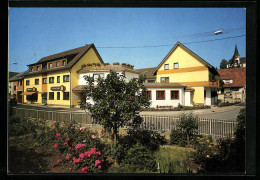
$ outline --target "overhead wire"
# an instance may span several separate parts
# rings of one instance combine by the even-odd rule
[[[163,45],[144,46],[124,46],[118,47],[120,46],[116,47],[116,46],[114,47],[110,46],[112,47],[107,46],[109,47],[96,47],[99,48],[146,48],[159,47],[168,46],[172,46],[172,44],[165,44]],[[206,42],[215,41],[227,39],[236,38],[245,36],[247,35],[237,35],[239,36],[234,36],[221,38],[208,40],[199,41],[191,42],[185,42],[181,44],[192,44]]]

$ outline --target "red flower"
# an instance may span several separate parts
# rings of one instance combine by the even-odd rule
[[[88,167],[86,166],[82,168],[81,171],[85,173],[87,173],[87,171]]]
[[[52,131],[52,129],[49,130]]]
[[[69,154],[66,156],[67,161],[68,160],[70,159]]]
[[[101,165],[99,165],[98,168],[101,169]]]
[[[64,142],[64,145],[67,145],[68,143],[69,142]]]
[[[86,154],[82,153],[78,155],[80,156],[79,157],[82,159],[86,156],[84,155]]]
[[[102,162],[100,160],[96,160],[95,162],[95,166],[96,166]]]
[[[60,133],[56,133],[56,136],[60,136],[62,134]]]
[[[68,141],[71,139],[69,137],[65,139]]]
[[[58,144],[56,144],[58,143],[54,144],[53,148],[54,146],[54,148],[58,148]]]
[[[80,162],[80,158],[76,159],[77,158],[73,159],[73,163],[76,164],[74,163],[79,163]]]
[[[55,165],[56,167],[56,163],[53,163],[52,165],[52,169]]]

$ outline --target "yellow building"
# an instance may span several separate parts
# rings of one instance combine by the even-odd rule
[[[104,63],[93,43],[78,48],[56,54],[41,58],[38,62],[28,65],[29,69],[24,75],[24,97],[24,103],[32,103],[53,105],[74,107],[79,104],[81,100],[79,94],[72,91],[78,84],[78,76],[77,71],[87,64],[93,64],[97,66],[104,66]]]
[[[191,98],[192,103],[202,105],[210,105],[215,103],[217,99],[217,87],[219,87],[219,75],[215,68],[196,54],[179,42],[176,43],[176,44],[166,56],[156,68],[155,67],[154,75],[156,75],[156,82],[160,82],[179,83],[186,85],[194,89],[194,92]]]

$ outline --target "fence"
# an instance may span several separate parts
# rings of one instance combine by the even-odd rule
[[[199,126],[198,130],[194,131],[194,133],[201,135],[210,135],[214,137],[214,138],[223,137],[234,137],[234,128],[237,122],[235,121],[220,120],[212,119],[207,119],[199,118],[198,120]],[[150,130],[165,131],[170,131],[173,129],[177,129],[176,125],[179,118],[170,116],[160,116],[142,115],[143,121],[141,125],[141,128]]]
[[[79,123],[91,125],[95,124],[93,119],[90,114],[84,113],[73,112],[51,111],[37,110],[33,109],[19,108],[12,108],[12,113],[20,117],[24,117],[33,119],[42,120],[57,121],[66,123],[70,122],[74,122]],[[199,125],[199,129],[193,132],[200,135],[210,135],[215,138],[222,137],[234,137],[234,128],[237,122],[235,121],[220,120],[212,119],[204,119],[198,118]],[[141,115],[143,121],[139,127],[147,130],[166,131],[170,131],[173,129],[177,129],[176,123],[180,119],[175,117],[169,116],[161,116]]]

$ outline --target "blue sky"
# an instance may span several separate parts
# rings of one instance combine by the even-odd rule
[[[222,59],[230,59],[234,52],[235,45],[236,43],[241,57],[246,57],[246,38],[245,34],[246,20],[246,10],[243,8],[9,8],[9,71],[16,72],[21,72],[27,70],[27,65],[33,63],[46,56],[83,46],[86,44],[94,43],[104,62],[113,63],[113,62],[128,63],[134,65],[134,69],[153,67],[157,66],[167,54],[178,40],[213,66],[218,67]],[[219,35],[214,35],[215,30],[222,29],[223,33]],[[112,47],[125,47],[123,48],[110,48]],[[12,64],[15,60],[18,64]],[[214,41],[214,39],[224,39]],[[136,47],[134,48],[124,48],[126,47]]]

